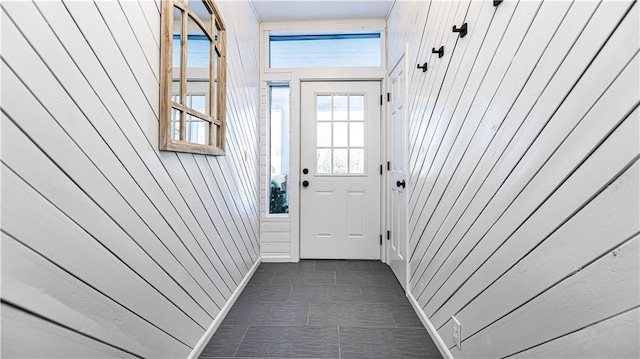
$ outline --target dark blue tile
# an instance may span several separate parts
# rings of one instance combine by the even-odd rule
[[[436,358],[441,359],[442,357],[439,351],[424,328],[381,328],[347,327],[340,326],[339,331],[341,358],[378,358],[382,359],[397,358]]]
[[[279,303],[248,302],[244,303],[239,303],[233,306],[229,312],[221,325],[258,325],[285,326],[306,325],[308,313],[308,304],[300,303]]]
[[[415,311],[413,307],[409,302],[405,304],[388,305],[391,311],[395,322],[397,327],[403,327],[424,328],[424,326],[418,315]]]
[[[259,267],[260,270],[269,271],[315,271],[315,260],[301,260],[298,262],[292,263],[288,262],[284,263],[262,263]]]
[[[372,270],[369,261],[362,260],[316,260],[315,271],[367,271],[371,272]]]
[[[236,356],[258,357],[309,358],[338,358],[338,334],[336,326],[332,328],[322,327],[309,327],[305,326],[295,327],[290,327],[250,326],[237,352]]]
[[[237,349],[247,330],[248,326],[220,326],[216,331],[208,343],[203,350],[199,357],[203,359],[208,358],[231,357],[235,355]]]
[[[370,285],[387,286],[390,288],[394,288],[401,287],[399,283],[392,272],[367,272],[345,271],[338,271],[336,274],[336,284],[353,285]]]
[[[310,272],[302,271],[296,272],[282,271],[277,271],[271,281],[271,284],[308,284],[312,285],[319,284],[335,284],[335,272]]]
[[[396,325],[392,313],[387,304],[367,303],[311,303],[309,311],[309,325],[314,326],[358,326],[381,327],[395,327]]]
[[[402,287],[394,285],[360,285],[364,300],[370,302],[375,302],[392,303],[403,304],[408,303],[405,292]]]
[[[236,302],[242,303],[247,302],[287,302],[291,289],[291,285],[278,285],[256,284],[248,284],[244,289]]]
[[[363,299],[360,287],[356,286],[330,285],[303,285],[293,284],[289,298],[289,302],[361,302]]]
[[[269,284],[274,275],[275,275],[275,271],[269,270],[261,270],[259,267],[248,282],[250,284]]]
[[[385,263],[380,262],[382,261],[369,261],[371,267],[373,271],[385,271],[390,272],[391,270],[391,268]]]

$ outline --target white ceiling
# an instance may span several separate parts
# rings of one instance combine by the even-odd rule
[[[387,16],[395,0],[280,0],[250,0],[261,22],[297,21],[347,19],[386,19]]]

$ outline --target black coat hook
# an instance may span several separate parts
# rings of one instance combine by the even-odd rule
[[[459,37],[462,38],[466,36],[467,34],[467,23],[465,23],[459,28],[457,28],[454,24],[452,32],[456,32],[459,33]]]
[[[499,5],[504,1],[502,0],[493,0],[493,6],[495,7]]]
[[[422,69],[422,73],[427,72],[427,68],[428,68],[427,62],[426,62],[422,65],[418,64],[417,67],[418,69]]]
[[[444,46],[441,46],[437,51],[434,46],[434,48],[432,48],[432,53],[437,53],[439,58],[443,57],[444,55]]]

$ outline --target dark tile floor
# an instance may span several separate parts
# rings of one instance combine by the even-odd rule
[[[199,358],[411,358],[443,358],[428,334],[405,296],[402,288],[387,265],[376,261],[318,260],[304,260],[298,263],[262,263]]]

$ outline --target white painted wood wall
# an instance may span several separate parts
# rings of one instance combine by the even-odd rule
[[[228,73],[227,154],[224,158],[158,151],[160,1],[143,0],[135,1],[82,1],[2,2],[2,14],[2,357],[188,357],[259,257],[258,153],[259,33],[257,18],[247,1],[218,2],[228,29]]]
[[[388,20],[388,64],[396,63],[408,42],[411,60],[410,85],[409,180],[410,292],[455,358],[548,357],[639,358],[639,181],[639,23],[638,4],[628,1],[506,1],[494,8],[491,1],[397,1]],[[453,347],[451,315],[461,321],[462,350]],[[461,39],[451,29],[468,22],[469,34]],[[430,51],[444,45],[445,57],[439,58]],[[425,62],[430,65],[426,74],[414,67]]]

